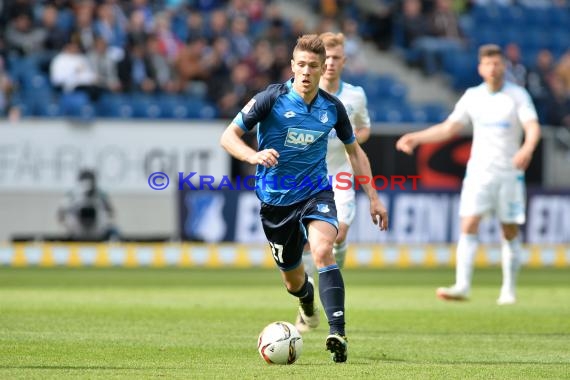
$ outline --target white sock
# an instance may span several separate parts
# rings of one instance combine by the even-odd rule
[[[347,251],[347,245],[346,240],[339,244],[335,243],[333,246],[333,253],[335,257],[335,259],[339,267],[339,268],[343,268],[345,262]]]
[[[304,251],[302,256],[302,260],[304,265],[305,271],[308,275],[310,277],[314,279],[314,275],[316,272],[316,266],[310,251]]]
[[[502,242],[502,284],[501,293],[505,292],[514,294],[516,285],[516,280],[517,274],[520,264],[521,245],[518,237],[513,238],[515,239],[509,240],[503,239]]]
[[[474,262],[475,255],[478,247],[478,238],[476,234],[464,234],[462,233],[459,238],[456,254],[456,282],[455,286],[458,288],[469,292],[471,287]]]

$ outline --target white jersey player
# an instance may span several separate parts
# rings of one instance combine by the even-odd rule
[[[326,68],[320,80],[320,87],[329,93],[338,97],[345,107],[354,130],[356,138],[359,144],[365,142],[370,137],[370,120],[367,105],[367,98],[362,87],[352,85],[341,80],[341,76],[346,60],[344,49],[344,35],[340,33],[332,33],[328,32],[320,35],[325,45],[326,53]],[[338,233],[333,248],[336,262],[341,269],[344,264],[347,250],[346,239],[349,227],[354,219],[356,206],[354,189],[342,190],[335,188],[334,179],[336,175],[341,172],[353,173],[351,165],[347,158],[344,147],[333,130],[329,135],[328,141],[327,162],[328,173],[333,179],[333,187],[339,225]],[[307,245],[303,254],[303,262],[310,281],[312,281],[312,276],[316,269],[308,245]],[[297,318],[296,326],[302,333],[310,329],[301,318]]]
[[[504,79],[505,65],[501,48],[495,45],[483,45],[479,51],[479,73],[484,81],[481,85],[468,89],[456,105],[454,110],[446,121],[422,131],[403,135],[396,144],[398,150],[411,154],[416,146],[423,143],[443,141],[455,135],[460,129],[469,124],[473,125],[473,142],[461,193],[460,206],[461,230],[456,253],[456,283],[448,288],[438,288],[436,293],[439,298],[446,300],[466,300],[470,293],[474,259],[478,244],[477,237],[479,223],[486,214],[494,213],[502,224],[502,268],[503,280],[500,295],[496,303],[502,305],[516,303],[515,286],[520,257],[519,225],[525,222],[525,195],[524,172],[527,168],[540,138],[540,128],[535,108],[529,95],[525,89]],[[523,132],[524,142],[521,147]]]

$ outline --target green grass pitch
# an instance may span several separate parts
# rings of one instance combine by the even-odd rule
[[[450,284],[453,278],[452,269],[366,270],[346,270],[344,274],[347,291],[347,332],[349,339],[349,362],[335,365],[323,347],[327,331],[324,313],[321,326],[315,331],[304,335],[304,351],[298,362],[290,366],[270,366],[259,357],[256,347],[258,333],[267,323],[277,320],[295,321],[296,300],[286,293],[277,270],[249,269],[43,269],[39,268],[17,269],[0,267],[0,379],[7,379],[313,379],[511,379],[570,378],[570,271],[566,269],[523,269],[520,276],[518,305],[498,307],[495,303],[499,290],[500,272],[498,268],[476,269],[472,300],[460,303],[446,303],[435,298],[435,287]]]

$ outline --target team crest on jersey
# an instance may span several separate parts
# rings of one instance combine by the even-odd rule
[[[323,135],[323,132],[294,128],[289,128],[287,134],[285,142],[285,146],[303,150],[305,149],[317,140]]]
[[[327,111],[323,111],[321,109],[319,116],[319,120],[323,123],[325,123],[329,120],[328,117]]]
[[[249,113],[249,112],[252,108],[254,105],[256,101],[253,97],[242,109],[241,112],[245,114]]]
[[[317,204],[317,210],[322,213],[326,213],[330,212],[330,209],[328,205],[326,204]]]

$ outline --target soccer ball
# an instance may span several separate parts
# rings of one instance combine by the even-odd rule
[[[261,332],[258,339],[258,352],[265,361],[270,364],[278,364],[285,365],[292,364],[301,356],[303,344],[302,338],[295,326],[288,322],[278,321],[269,324]]]

